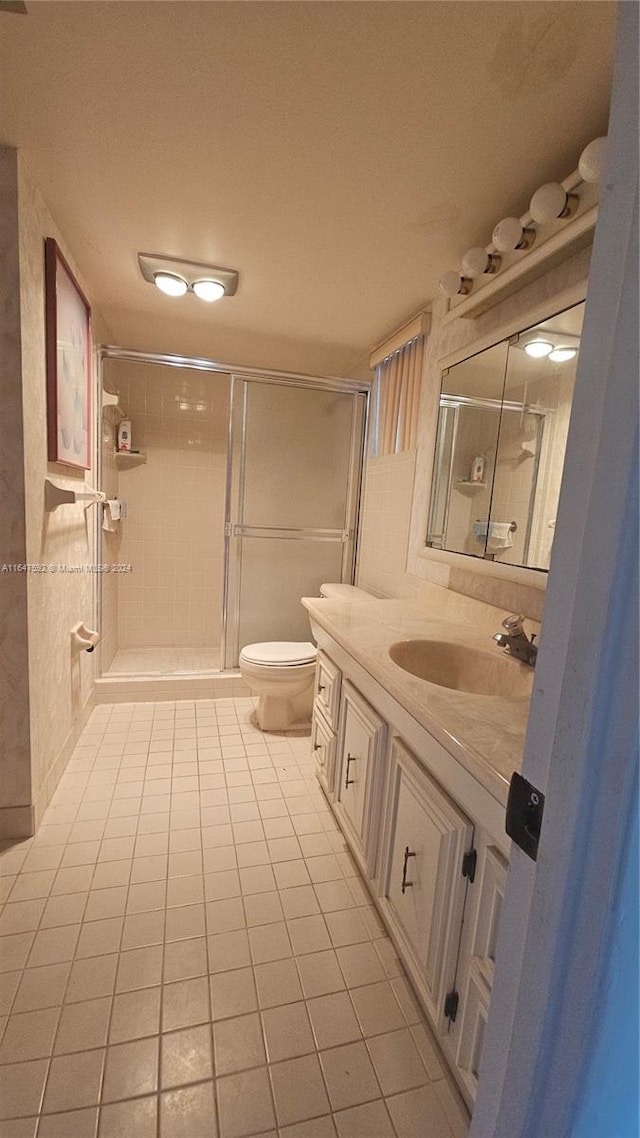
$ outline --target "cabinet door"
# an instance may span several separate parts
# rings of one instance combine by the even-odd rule
[[[373,873],[377,832],[377,814],[380,804],[380,795],[378,787],[380,760],[386,734],[386,725],[350,683],[344,682],[341,709],[338,781],[335,788],[337,814],[356,856],[368,875]]]
[[[508,865],[500,851],[481,833],[478,837],[478,865],[473,889],[477,893],[465,916],[465,932],[461,944],[456,985],[460,998],[456,1019],[451,1025],[445,1046],[456,1066],[463,1091],[471,1103],[475,1098],[495,965],[495,957]]]
[[[449,1021],[444,1014],[444,999],[453,985],[461,930],[466,881],[462,874],[463,855],[472,846],[473,824],[417,762],[399,740],[394,740],[392,751],[392,782],[389,800],[389,841],[385,896],[388,915],[405,950],[414,980],[429,1008],[433,1020],[443,1032]]]
[[[314,709],[311,738],[313,756],[318,780],[329,798],[333,797],[333,789],[336,743],[336,736],[325,719],[316,701]]]
[[[321,649],[318,653],[315,684],[316,690],[316,701],[329,725],[333,731],[337,731],[340,695],[341,671]]]

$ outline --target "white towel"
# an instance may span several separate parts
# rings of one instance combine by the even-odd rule
[[[510,548],[513,544],[511,522],[490,522],[487,546],[489,551],[494,552]]]
[[[108,500],[104,502],[102,527],[104,531],[115,533],[119,532],[119,523],[122,516],[121,502],[117,500]]]

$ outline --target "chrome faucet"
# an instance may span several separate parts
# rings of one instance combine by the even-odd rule
[[[530,640],[523,627],[524,617],[513,613],[502,621],[502,628],[506,631],[497,633],[492,637],[498,646],[503,648],[518,660],[533,667],[536,663],[537,647],[533,642],[536,634],[532,634]]]

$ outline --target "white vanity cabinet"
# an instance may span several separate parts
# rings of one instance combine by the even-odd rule
[[[379,881],[380,905],[390,927],[404,950],[403,957],[414,983],[439,1031],[446,1031],[449,1023],[447,996],[454,988],[463,911],[468,878],[465,874],[465,858],[473,849],[473,823],[428,774],[398,738],[392,740],[386,809],[385,847]]]
[[[338,663],[324,651],[320,652],[312,734],[312,744],[318,778],[429,1019],[468,1105],[473,1106],[488,1014],[509,846],[503,827],[504,809],[466,770],[338,645],[328,644]]]
[[[386,739],[386,725],[377,713],[347,680],[342,685],[338,754],[334,792],[334,810],[344,832],[349,839],[355,856],[367,877],[371,877],[375,871],[376,844],[380,807],[380,771]]]

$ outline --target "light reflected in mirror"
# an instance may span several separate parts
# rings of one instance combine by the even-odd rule
[[[457,364],[443,373],[427,541],[428,546],[508,564],[548,570],[554,533],[584,309],[583,302]]]

